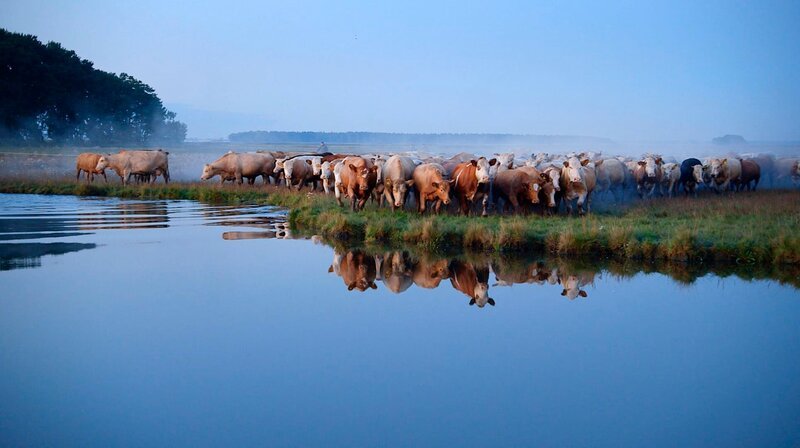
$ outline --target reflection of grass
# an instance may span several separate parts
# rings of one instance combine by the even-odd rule
[[[359,243],[363,241],[396,246],[406,245],[433,252],[469,249],[483,251],[519,251],[544,250],[557,254],[588,254],[616,259],[664,259],[680,261],[705,260],[728,260],[743,264],[774,263],[800,264],[800,191],[764,191],[740,194],[654,200],[647,202],[636,202],[613,214],[593,214],[583,218],[559,216],[544,218],[537,215],[481,218],[451,215],[421,216],[413,212],[392,212],[369,204],[364,212],[356,213],[338,207],[333,199],[320,194],[297,193],[271,187],[202,185],[197,183],[123,187],[118,184],[95,184],[91,186],[69,182],[2,181],[0,185],[0,193],[68,194],[146,199],[187,199],[220,203],[257,203],[283,206],[290,209],[290,223],[296,231],[319,234],[326,238]]]

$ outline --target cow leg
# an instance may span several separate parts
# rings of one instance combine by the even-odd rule
[[[82,171],[79,167],[77,170],[76,180],[78,181],[80,180],[81,172]]]

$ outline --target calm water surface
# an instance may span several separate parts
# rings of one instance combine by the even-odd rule
[[[138,201],[0,194],[0,446],[241,446],[797,446],[800,439],[800,295],[794,286],[773,280],[744,280],[737,276],[682,272],[650,273],[559,261],[418,257],[403,251],[378,253],[338,250],[306,240],[291,240],[282,211],[266,207],[218,207],[186,201]]]

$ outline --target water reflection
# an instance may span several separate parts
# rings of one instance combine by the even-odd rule
[[[97,244],[85,243],[72,243],[56,242],[54,243],[22,243],[8,244],[4,243],[0,244],[0,271],[27,268],[35,268],[41,266],[41,257],[48,255],[61,255],[72,252],[95,248]]]
[[[542,286],[548,295],[572,300],[587,299],[596,285],[596,280],[605,276],[620,279],[628,278],[640,273],[659,272],[680,283],[689,284],[710,273],[722,277],[734,275],[743,279],[771,278],[800,288],[800,273],[797,268],[782,266],[757,268],[753,266],[725,265],[696,265],[681,263],[616,262],[608,260],[569,260],[557,258],[533,258],[522,255],[474,254],[451,257],[413,254],[409,251],[370,251],[363,249],[351,250],[336,248],[328,272],[341,277],[348,291],[364,291],[377,289],[380,282],[387,290],[400,294],[414,286],[425,289],[436,289],[448,285],[468,298],[468,304],[480,307],[497,305],[489,289],[523,285]]]
[[[60,255],[98,247],[97,240],[108,237],[105,231],[126,230],[162,230],[177,226],[205,225],[264,229],[260,231],[236,230],[221,233],[224,240],[264,238],[291,238],[285,213],[272,207],[260,206],[220,206],[188,201],[170,201],[160,200],[148,201],[62,196],[12,195],[4,194],[0,196],[0,241],[14,241],[14,243],[0,243],[0,270],[40,267],[42,255]],[[57,239],[61,242],[37,242],[45,239]]]

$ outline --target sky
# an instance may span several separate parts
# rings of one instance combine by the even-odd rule
[[[539,2],[462,2],[404,1],[395,3],[346,1],[137,2],[0,0],[0,28],[36,35],[43,41],[57,41],[105,71],[130,74],[154,87],[164,103],[189,125],[189,138],[221,138],[232,132],[251,130],[378,131],[395,132],[478,132],[592,136],[623,140],[704,141],[725,134],[739,134],[752,141],[800,141],[800,5],[799,1]]]

